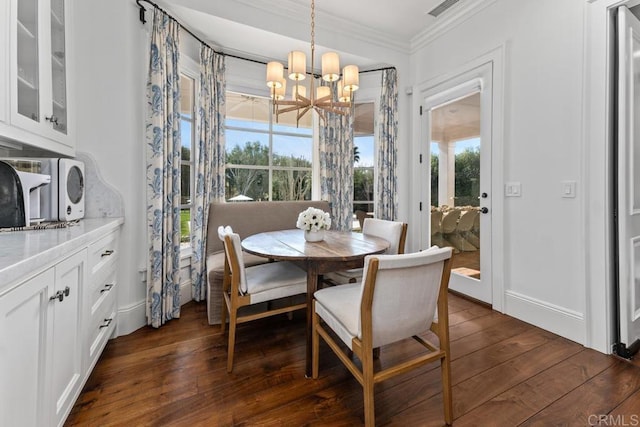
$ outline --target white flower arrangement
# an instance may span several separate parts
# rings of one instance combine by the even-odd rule
[[[317,231],[330,228],[331,224],[331,219],[329,213],[325,212],[320,209],[310,207],[299,214],[296,225],[297,228],[307,231]]]

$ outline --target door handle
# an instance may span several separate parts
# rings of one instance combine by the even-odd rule
[[[104,288],[100,290],[100,293],[106,292],[110,290],[115,285],[111,283],[107,283],[109,284],[105,284]]]
[[[64,299],[64,291],[59,290],[53,295],[48,299],[51,301],[55,301],[56,299],[60,301],[61,303]]]

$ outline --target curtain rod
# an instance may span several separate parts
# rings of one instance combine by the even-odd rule
[[[254,63],[261,64],[267,66],[266,62],[250,58],[235,55],[219,51],[218,51],[204,41],[165,10],[151,0],[135,0],[139,8],[139,19],[143,24],[147,23],[145,13],[147,9],[142,4],[142,2],[148,3],[161,11],[180,26],[184,30],[195,39],[202,44],[212,49],[217,54]],[[396,69],[396,67],[390,66],[391,67],[386,67],[368,70],[359,71],[360,74],[365,73],[387,70],[388,69]],[[313,74],[316,78],[321,76]]]

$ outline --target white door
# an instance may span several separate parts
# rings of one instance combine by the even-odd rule
[[[426,115],[427,163],[429,171],[430,205],[426,210],[429,214],[429,236],[423,236],[423,248],[432,245],[453,247],[455,252],[449,288],[492,305],[491,254],[491,203],[492,77],[492,64],[488,63],[468,73],[438,85],[430,90],[430,95],[425,98]]]
[[[640,21],[623,5],[618,8],[618,98],[617,167],[617,214],[619,307],[620,339],[622,347],[617,350],[622,355],[633,352],[640,344],[640,126],[640,108],[636,108],[636,101],[640,99]]]

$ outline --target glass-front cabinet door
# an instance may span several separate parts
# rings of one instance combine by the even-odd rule
[[[0,118],[0,127],[8,120],[7,116],[9,107],[9,51],[9,32],[7,31],[10,27],[10,6],[9,2],[4,1],[0,3],[0,26],[3,30],[0,33]]]
[[[64,0],[51,0],[51,67],[52,89],[52,109],[53,115],[50,120],[53,126],[53,129],[64,134],[67,134],[67,109],[66,72],[66,56],[65,33],[65,4]]]
[[[17,5],[17,23],[16,27],[17,55],[17,112],[21,115],[37,122],[40,122],[39,57],[38,43],[39,33],[39,19],[38,0],[18,0]]]
[[[67,36],[67,9],[68,3],[63,0],[12,0],[12,46],[11,62],[12,76],[11,125],[70,146],[68,135],[68,102],[67,65],[68,61]]]

